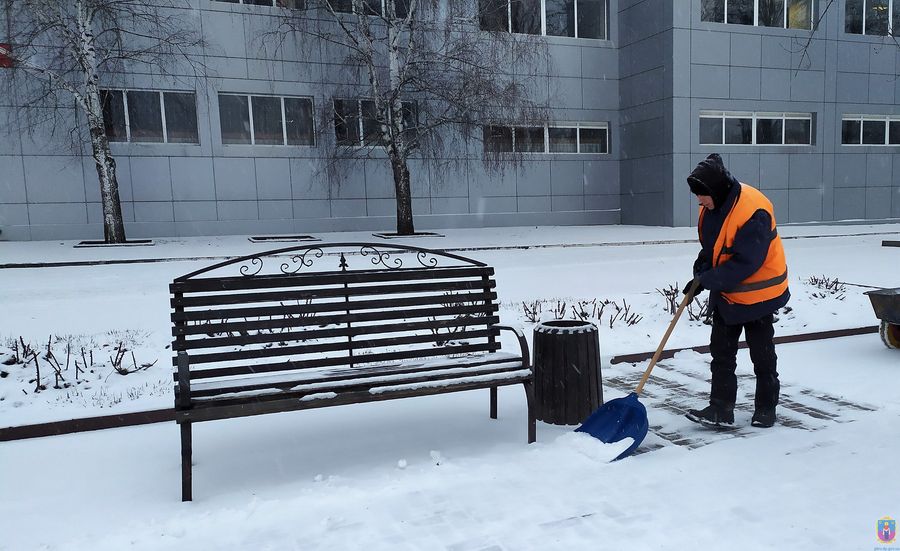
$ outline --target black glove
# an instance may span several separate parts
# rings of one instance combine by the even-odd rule
[[[706,253],[702,249],[694,263],[693,268],[693,273],[695,277],[701,273],[706,271],[712,268],[712,262],[710,257]]]
[[[689,300],[692,301],[696,295],[697,295],[706,289],[698,282],[697,287],[692,294],[690,292],[693,284],[693,279],[687,283],[682,292],[685,295],[691,294]]]

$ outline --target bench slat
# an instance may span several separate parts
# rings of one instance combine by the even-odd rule
[[[276,340],[286,342],[308,340],[318,338],[343,337],[354,337],[363,335],[382,334],[434,329],[445,329],[457,327],[486,326],[500,323],[498,316],[481,316],[473,317],[458,317],[447,319],[400,323],[389,323],[374,325],[354,325],[350,327],[346,327],[300,331],[219,337],[206,337],[199,339],[172,342],[174,351],[205,349],[249,344],[270,343]],[[484,314],[482,310],[477,314]]]
[[[498,305],[492,302],[472,305],[463,304],[449,307],[412,309],[387,309],[371,312],[357,312],[351,307],[351,313],[345,313],[321,316],[303,316],[256,320],[232,321],[217,323],[190,325],[177,325],[173,327],[173,336],[201,335],[228,332],[235,332],[266,329],[289,328],[363,322],[437,317],[447,315],[460,315],[476,313],[494,314],[498,309]],[[348,306],[345,302],[343,308],[335,307],[335,311],[347,312]]]
[[[346,272],[339,271],[265,275],[191,279],[170,284],[170,292],[183,294],[199,292],[281,288],[290,287],[369,283],[380,282],[481,277],[494,275],[494,270],[490,267],[470,267],[419,268],[386,270],[365,270]]]
[[[229,400],[242,400],[248,398],[253,400],[272,399],[295,396],[299,398],[305,395],[328,392],[355,392],[377,387],[433,381],[449,380],[475,376],[501,373],[523,369],[521,360],[480,366],[448,368],[446,367],[400,373],[390,372],[381,375],[364,378],[351,378],[345,374],[345,378],[326,381],[301,382],[285,386],[281,389],[258,385],[225,389],[216,393],[191,393],[191,399],[194,406],[214,403],[219,406]]]
[[[452,340],[457,340],[487,338],[492,335],[496,336],[499,331],[493,331],[488,328],[482,328],[477,330],[463,331],[452,334],[439,333],[441,334],[427,333],[396,337],[353,340],[351,344],[346,340],[317,344],[264,348],[245,348],[235,351],[198,354],[191,354],[190,359],[191,365],[238,360],[314,354],[324,352],[332,352],[353,349],[355,358],[357,352],[365,352],[370,349],[413,344],[427,344]]]
[[[385,295],[393,295],[439,291],[471,290],[492,288],[496,286],[493,280],[456,280],[441,282],[418,283],[399,285],[378,285],[346,288],[341,287],[260,293],[239,293],[229,294],[195,295],[181,297],[173,296],[170,301],[172,308],[182,308],[267,302],[282,302],[292,300],[313,300],[325,298],[338,298],[358,296]]]
[[[248,365],[212,368],[206,369],[191,369],[191,381],[203,379],[260,373],[265,373],[346,365],[350,362],[347,356],[340,357],[327,357],[314,360],[286,361]],[[485,343],[448,346],[441,348],[420,349],[370,354],[352,357],[354,365],[360,365],[381,362],[390,362],[399,360],[481,352],[494,352],[500,349],[500,343]]]
[[[499,376],[491,377],[460,379],[453,383],[440,386],[423,386],[416,388],[406,388],[386,389],[382,392],[354,392],[342,393],[333,398],[325,398],[316,400],[286,399],[267,401],[242,401],[236,404],[223,407],[200,408],[176,411],[176,421],[180,423],[187,422],[196,422],[230,418],[339,405],[353,404],[438,394],[519,384],[531,380],[531,370],[522,370],[504,373]]]
[[[362,379],[387,375],[401,375],[445,369],[470,368],[480,369],[490,367],[497,364],[514,363],[521,365],[522,357],[502,351],[488,354],[479,354],[458,358],[434,358],[427,360],[416,360],[401,362],[385,366],[366,366],[349,369],[329,369],[318,372],[296,371],[274,375],[250,376],[202,381],[192,383],[190,391],[191,397],[212,396],[228,392],[274,388],[288,388],[301,384],[326,383],[348,379]]]

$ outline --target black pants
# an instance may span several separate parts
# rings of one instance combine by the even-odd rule
[[[773,339],[774,335],[773,318],[771,314],[754,321],[737,325],[726,325],[718,312],[714,310],[710,348],[712,357],[711,366],[712,381],[710,397],[711,404],[731,409],[735,405],[737,390],[737,380],[736,375],[738,343],[742,331],[744,331],[756,377],[755,409],[773,409],[777,405],[780,388],[777,370],[777,360]]]

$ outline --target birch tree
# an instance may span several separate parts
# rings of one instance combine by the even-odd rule
[[[196,13],[186,1],[174,0],[27,0],[5,0],[9,47],[0,46],[0,54],[11,60],[14,70],[29,77],[35,95],[26,103],[38,104],[47,99],[55,100],[60,95],[70,95],[82,116],[78,118],[79,128],[69,129],[72,134],[89,137],[92,158],[96,166],[103,212],[104,239],[108,243],[126,242],[115,163],[105,131],[101,85],[104,75],[145,67],[161,74],[180,57],[195,63],[194,54],[203,43],[194,23]]]
[[[436,165],[448,154],[465,157],[471,142],[482,144],[484,125],[509,126],[543,125],[550,116],[546,98],[532,98],[531,71],[548,57],[545,39],[538,36],[515,35],[507,32],[484,32],[479,29],[479,18],[498,16],[480,13],[478,0],[310,0],[304,9],[287,11],[280,30],[282,39],[285,30],[315,36],[330,49],[344,52],[343,65],[362,70],[368,83],[356,104],[334,98],[323,111],[321,133],[336,133],[336,142],[327,157],[333,162],[357,158],[385,158],[390,163],[396,201],[397,234],[409,235],[415,232],[412,207],[410,161],[414,156]],[[496,169],[518,157],[506,154],[485,156],[485,164]]]

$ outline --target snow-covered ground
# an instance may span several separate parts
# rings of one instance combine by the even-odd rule
[[[181,504],[178,430],[170,423],[0,444],[0,549],[454,549],[865,549],[877,547],[875,520],[900,516],[900,483],[893,472],[900,447],[894,435],[899,417],[900,352],[886,349],[875,334],[778,347],[784,392],[779,425],[769,430],[751,429],[753,375],[746,352],[740,357],[741,392],[736,431],[706,431],[682,418],[682,409],[702,404],[708,391],[708,357],[687,351],[659,365],[644,393],[652,430],[635,457],[608,464],[616,449],[562,427],[538,424],[538,444],[527,446],[524,396],[520,387],[500,389],[500,420],[487,419],[487,392],[472,392],[197,424],[194,430],[194,503]],[[0,359],[16,354],[13,338],[45,353],[48,344],[64,369],[58,390],[52,368],[41,358],[43,391],[36,392],[34,364],[0,366],[0,427],[170,406],[168,283],[175,277],[213,263],[206,258],[247,254],[279,246],[255,244],[236,238],[167,240],[152,247],[121,249],[73,249],[70,243],[0,243],[0,264],[146,257],[186,259],[157,263],[0,270]],[[586,227],[453,230],[443,238],[418,238],[411,245],[454,249],[496,267],[502,322],[532,326],[524,309],[540,302],[544,312],[595,300],[625,304],[642,319],[631,327],[619,319],[609,324],[610,305],[600,321],[606,399],[622,396],[635,386],[645,365],[607,365],[613,355],[654,350],[670,318],[659,290],[687,279],[697,248],[694,231],[686,228]],[[778,335],[876,324],[863,286],[899,287],[900,249],[880,247],[881,239],[895,239],[900,225],[781,227],[791,271],[791,311],[779,313]],[[709,327],[685,317],[669,341],[669,348],[707,343]],[[331,234],[327,241],[372,241],[366,234]],[[120,345],[126,350],[120,368],[132,372],[121,376],[110,364]],[[840,290],[816,284],[813,278],[844,281]],[[74,380],[74,362],[89,366]]]

